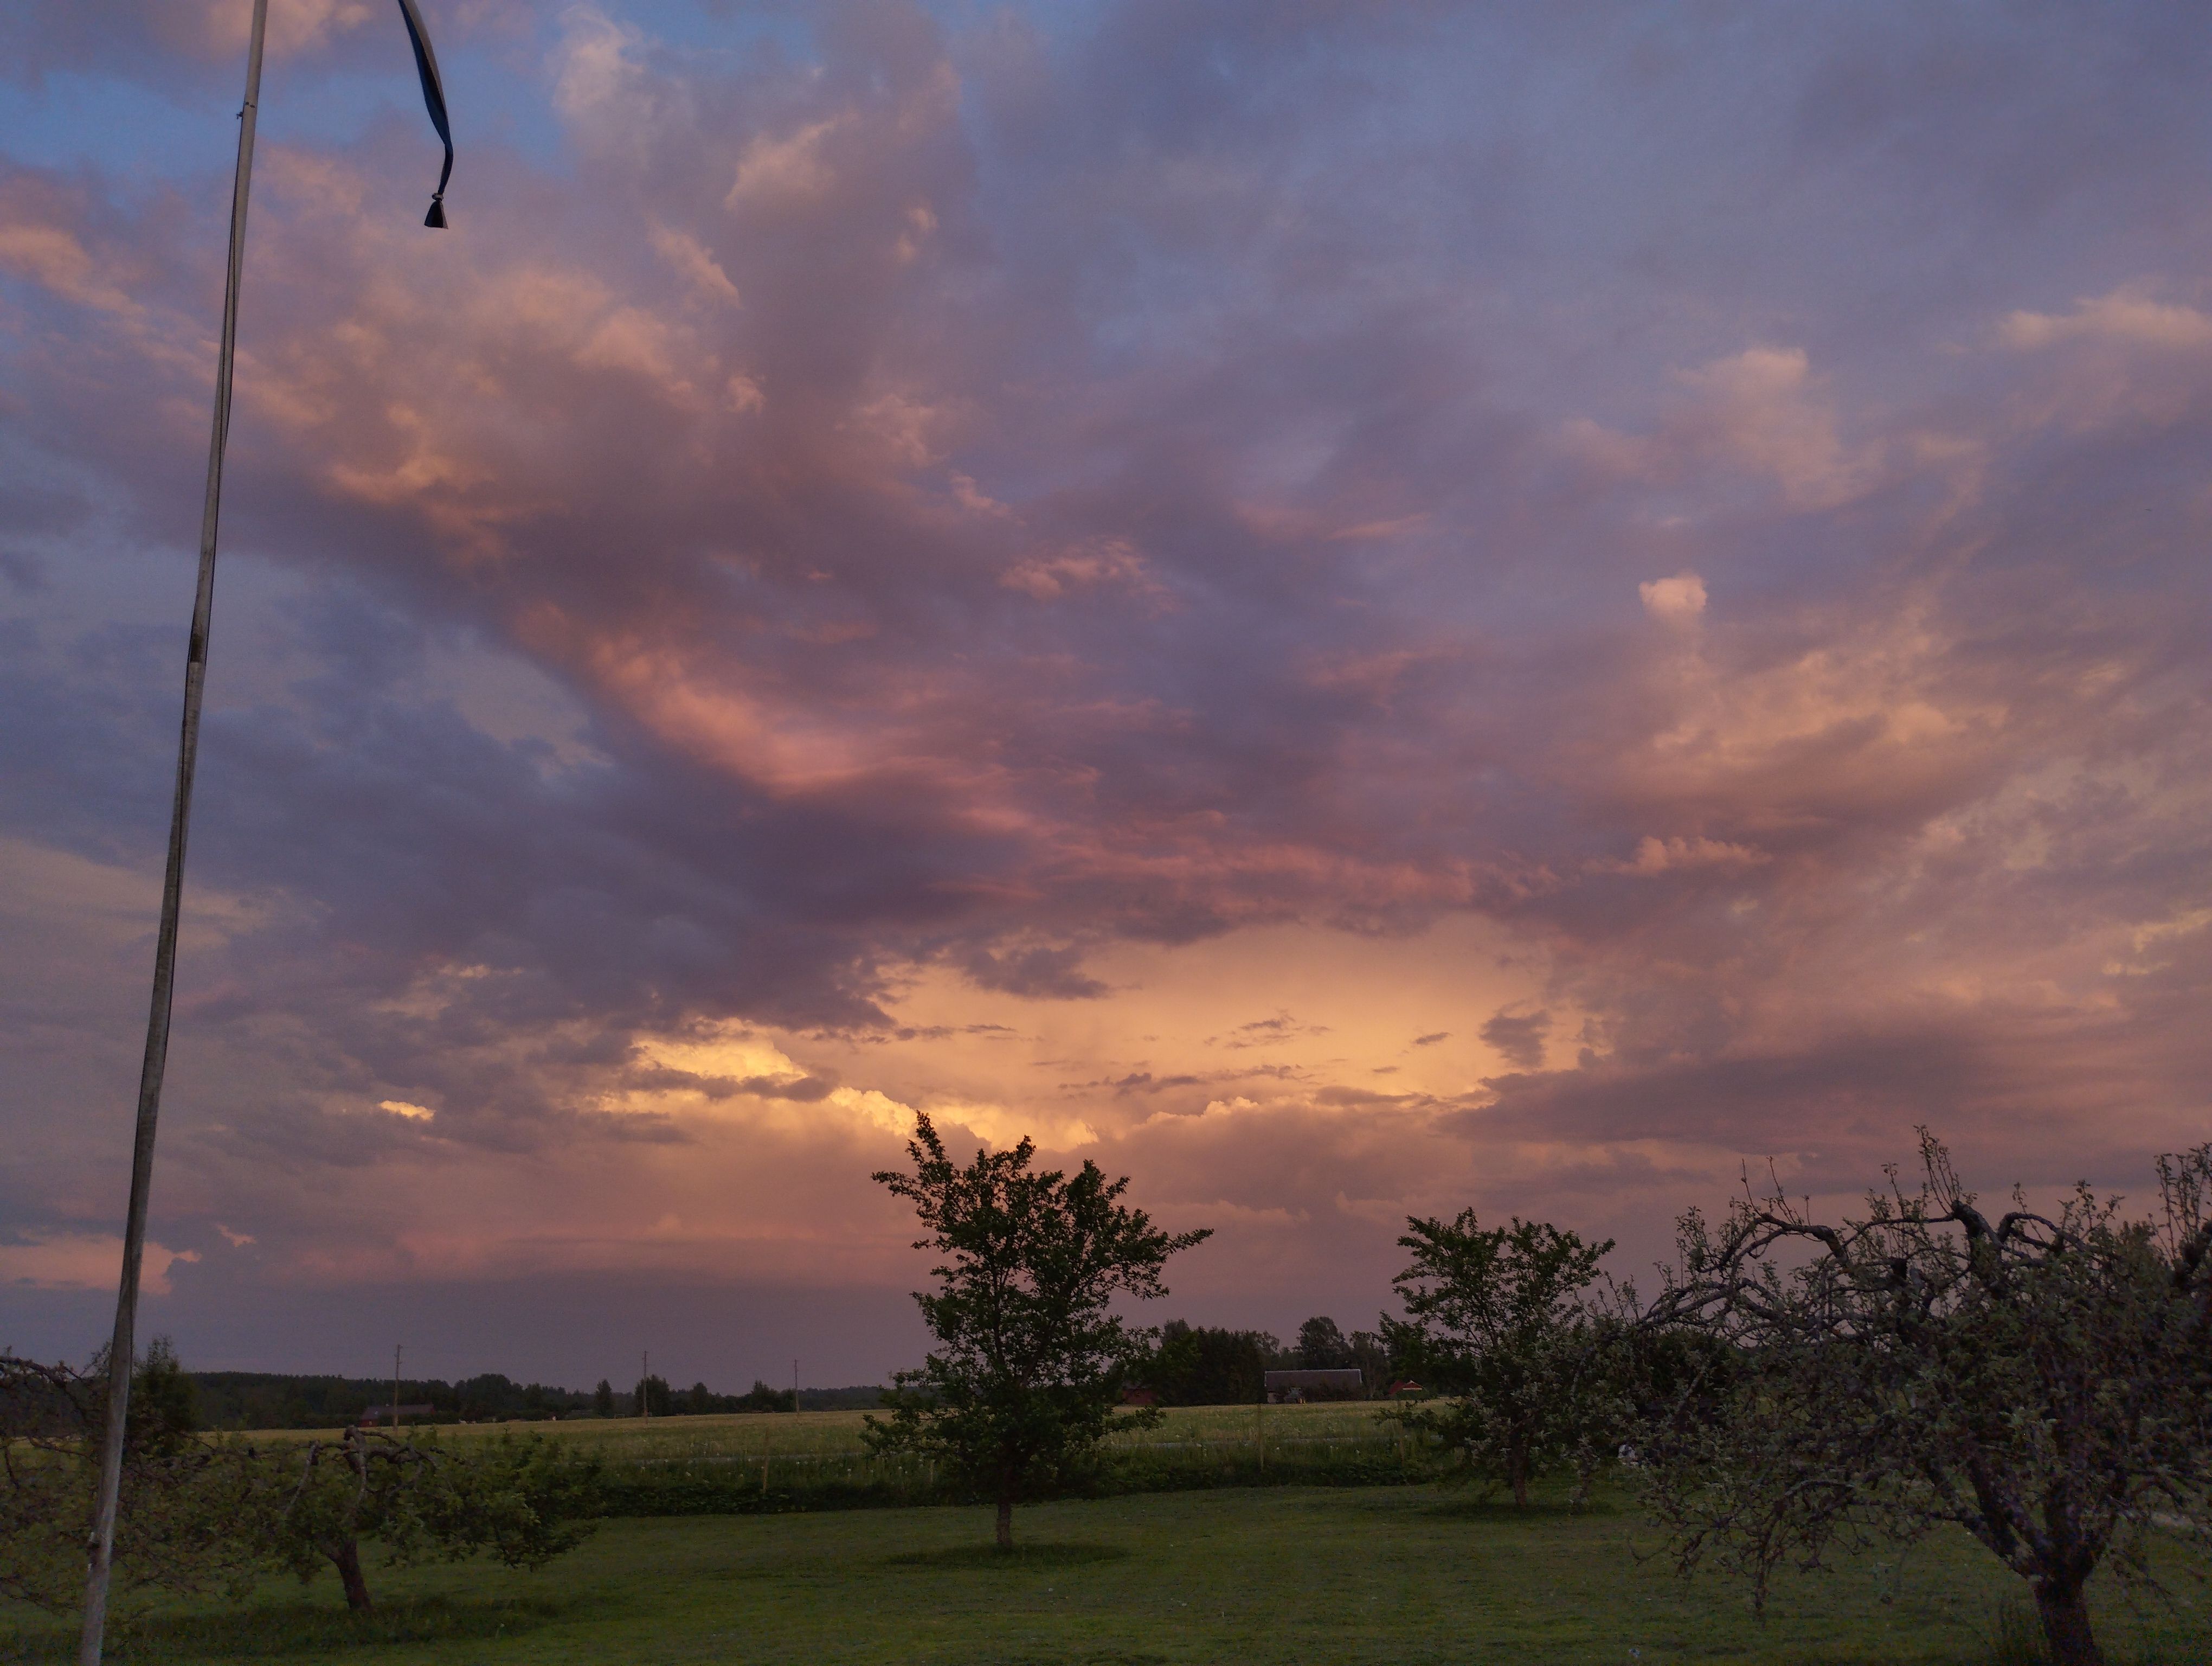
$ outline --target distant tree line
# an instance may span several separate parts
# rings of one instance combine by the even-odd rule
[[[792,1389],[775,1389],[757,1378],[749,1392],[740,1395],[715,1394],[702,1381],[687,1389],[672,1390],[664,1378],[653,1374],[641,1380],[629,1395],[618,1400],[611,1384],[603,1379],[592,1395],[592,1408],[597,1415],[669,1416],[757,1413],[788,1413],[797,1410],[799,1395]],[[869,1389],[871,1406],[880,1398],[881,1389]]]
[[[1261,1397],[1264,1372],[1271,1370],[1359,1368],[1364,1380],[1359,1397],[1380,1398],[1414,1370],[1408,1359],[1392,1354],[1382,1334],[1361,1329],[1345,1335],[1332,1317],[1309,1318],[1288,1347],[1269,1331],[1194,1326],[1178,1319],[1161,1327],[1158,1345],[1129,1371],[1130,1385],[1151,1389],[1165,1406],[1253,1403]],[[799,1390],[774,1388],[757,1379],[744,1393],[717,1393],[702,1381],[678,1389],[658,1373],[619,1389],[605,1378],[592,1390],[579,1391],[488,1373],[457,1381],[404,1377],[398,1385],[401,1405],[431,1407],[428,1414],[408,1414],[408,1422],[530,1421],[553,1418],[661,1416],[875,1408],[884,1403],[880,1384]],[[240,1371],[179,1371],[172,1391],[190,1402],[190,1426],[215,1432],[328,1428],[355,1422],[368,1409],[389,1408],[393,1388],[392,1379]]]
[[[677,1390],[658,1376],[620,1390],[604,1380],[592,1390],[577,1391],[488,1373],[458,1381],[403,1377],[398,1387],[402,1406],[428,1406],[428,1414],[408,1413],[408,1423],[527,1421],[586,1416],[631,1417],[649,1403],[653,1416],[793,1411],[793,1393],[757,1381],[743,1394],[717,1394],[701,1383]],[[190,1402],[190,1426],[215,1432],[328,1428],[354,1423],[373,1407],[383,1421],[392,1398],[392,1379],[239,1371],[179,1371],[173,1391]],[[871,1409],[882,1402],[881,1384],[799,1390],[796,1409]]]
[[[354,1422],[370,1406],[389,1407],[393,1391],[392,1379],[233,1371],[196,1371],[188,1376],[197,1402],[196,1424],[216,1431],[333,1427]],[[593,1395],[535,1383],[520,1383],[501,1373],[488,1373],[456,1382],[404,1377],[398,1387],[402,1405],[430,1405],[429,1421],[535,1420],[588,1414],[593,1409]]]
[[[1265,1330],[1194,1326],[1179,1319],[1161,1326],[1156,1345],[1128,1370],[1129,1388],[1146,1391],[1166,1406],[1250,1404],[1263,1399],[1265,1374],[1271,1370],[1359,1370],[1361,1388],[1342,1391],[1333,1397],[1380,1399],[1407,1376],[1406,1362],[1393,1356],[1382,1334],[1358,1329],[1346,1336],[1334,1318],[1318,1316],[1304,1322],[1295,1344],[1288,1347]],[[1332,1398],[1330,1391],[1307,1389],[1305,1398]]]

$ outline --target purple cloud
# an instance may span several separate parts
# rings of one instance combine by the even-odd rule
[[[1848,1190],[1926,1120],[2032,1178],[2129,1180],[2203,1115],[2208,628],[2199,488],[2212,442],[2212,304],[2198,193],[2207,46],[2149,5],[2075,21],[1873,6],[1848,15],[1123,2],[1069,20],[1042,10],[956,23],[900,3],[837,9],[813,35],[692,38],[652,10],[456,11],[456,64],[527,117],[466,146],[448,237],[419,237],[397,120],[273,128],[257,186],[176,1091],[161,1204],[185,1295],[246,1232],[285,1277],[339,1282],[414,1268],[733,1278],[835,1232],[854,1288],[905,1278],[902,1238],[865,1186],[913,1106],[992,1140],[1025,1127],[1124,1164],[1170,1208],[1224,1225],[1195,1296],[1294,1324],[1307,1279],[1381,1296],[1399,1219],[1473,1200],[1634,1235],[1766,1154]],[[116,133],[58,167],[58,125],[0,165],[0,909],[10,1123],[33,1131],[0,1164],[0,1224],[26,1231],[111,1230],[114,1131],[78,1108],[124,1103],[172,727],[182,569],[204,427],[224,128],[193,173]],[[229,61],[228,11],[84,7],[9,27],[26,87],[72,76],[190,112]],[[270,100],[313,101],[383,63],[341,9],[293,9]],[[458,1177],[442,1201],[373,1181],[442,1165]],[[1168,997],[1172,968],[1227,968]]]

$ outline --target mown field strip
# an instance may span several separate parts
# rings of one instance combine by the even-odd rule
[[[604,1420],[595,1419],[436,1426],[435,1438],[457,1445],[506,1433],[534,1433],[569,1444],[614,1465],[714,1460],[738,1462],[866,1456],[863,1435],[868,1413],[840,1411]],[[1396,1438],[1376,1418],[1378,1405],[1354,1402],[1297,1406],[1172,1408],[1156,1428],[1115,1436],[1108,1443],[1109,1450],[1129,1451],[1198,1447],[1250,1448],[1263,1438],[1270,1450],[1297,1443],[1389,1444]],[[252,1432],[244,1437],[258,1442],[290,1442],[335,1437],[337,1430]]]
[[[841,1452],[778,1451],[773,1453],[722,1451],[638,1456],[623,1453],[607,1455],[610,1462],[629,1468],[680,1465],[740,1468],[772,1461],[780,1465],[864,1462],[910,1462],[916,1460],[902,1457],[879,1459],[863,1450]],[[1269,1452],[1290,1456],[1317,1448],[1395,1450],[1397,1440],[1390,1435],[1270,1436],[1267,1443]],[[1249,1437],[1243,1439],[1123,1440],[1109,1443],[1109,1450],[1128,1453],[1206,1451],[1248,1455],[1255,1450],[1256,1442]]]

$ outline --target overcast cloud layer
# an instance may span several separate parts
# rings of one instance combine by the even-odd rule
[[[1012,6],[449,3],[432,10],[462,147],[443,235],[417,225],[436,168],[396,15],[367,0],[274,0],[178,1031],[155,1210],[157,1328],[202,1363],[364,1368],[411,1326],[424,1370],[617,1377],[646,1345],[681,1377],[864,1377],[910,1361],[908,1229],[869,1183],[919,1106],[975,1137],[1097,1158],[1169,1224],[1220,1229],[1178,1272],[1171,1311],[1286,1329],[1314,1310],[1371,1323],[1409,1211],[1537,1213],[1656,1254],[1678,1208],[1721,1197],[1747,1158],[1819,1194],[1852,1192],[1933,1123],[1984,1185],[2143,1184],[2151,1153],[2206,1137],[2212,968],[2207,534],[2212,514],[2212,42],[2177,8],[1380,5],[1263,0]],[[0,192],[0,1342],[82,1356],[112,1288],[203,460],[244,0],[112,0],[14,16]]]

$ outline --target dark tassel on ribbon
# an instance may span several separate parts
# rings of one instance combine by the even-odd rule
[[[444,162],[438,187],[423,224],[431,228],[446,228],[447,224],[442,201],[453,167],[453,150],[441,80],[428,33],[416,0],[398,0],[414,52],[428,113],[445,147]]]

